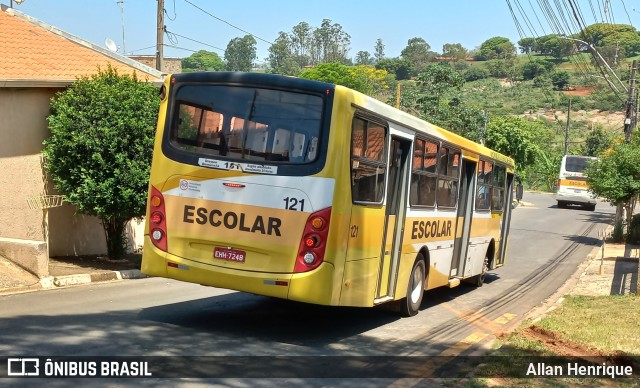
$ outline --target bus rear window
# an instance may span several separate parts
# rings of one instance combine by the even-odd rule
[[[565,169],[567,172],[582,173],[585,171],[591,161],[591,158],[579,157],[567,156],[566,158]]]
[[[318,144],[323,106],[323,100],[320,96],[275,90],[244,87],[201,85],[186,85],[179,88],[176,93],[176,104],[171,123],[170,144],[181,151],[209,156],[218,156],[233,160],[283,162],[291,164],[300,164],[314,161],[317,157]]]

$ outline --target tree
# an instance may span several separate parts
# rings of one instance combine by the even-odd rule
[[[453,43],[448,43],[443,45],[443,50],[442,54],[444,57],[453,58],[453,60],[461,61],[465,60],[467,54],[467,50],[459,43],[451,44]]]
[[[473,66],[464,72],[464,77],[465,81],[469,82],[487,78],[489,77],[489,71],[482,67],[477,66]]]
[[[347,55],[350,48],[350,35],[345,32],[340,24],[331,24],[331,20],[327,19],[323,19],[321,26],[313,31],[313,45],[311,49],[311,58],[313,64],[322,63],[330,63],[335,62],[344,64],[348,62]]]
[[[626,52],[624,48],[617,45],[612,45],[597,47],[596,50],[605,61],[612,69],[616,69],[619,65],[623,63],[623,59],[626,58]],[[592,55],[592,63],[596,64],[599,63]]]
[[[435,65],[427,66],[426,70],[417,77],[417,81],[423,92],[427,95],[431,96],[430,101],[438,105],[445,94],[447,92],[451,90],[461,91],[462,87],[464,84],[464,79],[460,73],[452,69],[450,66],[442,64]]]
[[[508,78],[514,80],[517,78],[518,70],[514,59],[494,59],[486,62],[486,66],[491,76],[497,78]]]
[[[120,258],[126,251],[125,225],[131,218],[144,216],[150,166],[159,101],[156,88],[146,82],[141,81],[134,75],[120,75],[110,66],[104,71],[99,69],[97,74],[79,79],[66,90],[55,94],[51,104],[51,113],[48,118],[51,135],[44,143],[45,168],[50,175],[58,191],[66,197],[66,201],[78,207],[78,212],[100,218],[106,235],[108,253],[111,258]]]
[[[552,74],[551,75],[551,81],[553,85],[556,90],[562,90],[567,86],[569,85],[570,77],[569,73],[565,71],[559,71]]]
[[[294,59],[292,52],[292,43],[288,34],[280,32],[278,37],[269,48],[269,54],[268,61],[271,68],[271,72],[275,74],[296,76],[302,70],[298,64]]]
[[[429,65],[416,79],[418,90],[415,100],[416,107],[404,106],[407,110],[417,110],[422,118],[437,125],[444,127],[463,136],[476,141],[482,137],[481,130],[485,121],[483,112],[478,109],[470,107],[465,103],[462,92],[464,81],[463,75],[450,66],[442,63]]]
[[[534,189],[538,189],[542,188],[548,192],[553,192],[557,186],[558,178],[558,174],[563,154],[556,149],[547,147],[545,148],[539,147],[536,162],[532,165],[528,166],[525,173],[530,188]]]
[[[480,47],[480,54],[482,58],[486,60],[491,59],[509,59],[515,57],[516,51],[515,47],[508,38],[496,36],[489,39],[482,43]]]
[[[612,143],[612,139],[610,135],[602,129],[603,128],[599,126],[592,129],[587,136],[585,140],[585,145],[582,154],[588,156],[597,156],[610,147]]]
[[[391,74],[395,75],[396,80],[408,80],[410,77],[411,64],[406,60],[398,58],[385,58],[376,62],[376,68],[384,70]]]
[[[256,41],[254,37],[250,35],[246,35],[242,38],[234,38],[229,42],[225,51],[225,58],[227,70],[232,71],[242,71],[249,72],[253,67],[253,63],[257,57],[256,52]]]
[[[375,61],[374,60],[374,59],[368,51],[358,51],[356,55],[355,64],[358,65],[373,65]]]
[[[535,52],[536,38],[529,37],[527,38],[523,38],[517,42],[520,49],[521,53],[526,54],[532,53]]]
[[[486,141],[485,145],[490,148],[511,157],[515,160],[517,170],[524,170],[524,168],[535,163],[539,150],[538,146],[534,143],[537,135],[545,130],[540,128],[541,124],[528,121],[521,117],[513,116],[494,116],[489,121],[487,126]]]
[[[625,51],[626,55],[634,56],[640,53],[640,36],[635,28],[631,25],[602,23],[596,23],[585,28],[577,38],[589,42],[596,47],[603,47],[607,46],[614,47],[622,47]]]
[[[633,215],[634,206],[640,192],[640,144],[622,143],[618,143],[602,154],[600,160],[592,162],[586,171],[587,177],[587,182],[592,192],[597,196],[605,199],[615,206],[621,205],[625,208],[627,225],[630,225]]]
[[[307,22],[302,22],[292,28],[292,32],[288,35],[290,36],[292,53],[294,59],[301,69],[311,63],[310,52],[313,40],[313,34],[311,26]]]
[[[550,34],[541,37],[536,40],[536,51],[541,54],[552,56],[558,61],[570,55],[574,52],[574,45],[575,41],[564,39],[555,34]]]
[[[412,75],[420,73],[429,62],[435,59],[436,54],[430,51],[430,46],[423,38],[415,37],[408,40],[407,46],[401,51],[401,58],[407,61],[411,66],[411,71]]]
[[[358,66],[352,67],[337,63],[322,63],[314,68],[305,70],[298,76],[302,78],[327,82],[345,86],[371,96],[379,93],[388,88],[386,81],[387,72],[383,70],[378,70],[369,66]]]
[[[374,56],[376,63],[377,63],[384,59],[385,58],[385,54],[384,52],[385,46],[383,43],[382,39],[378,38],[376,42],[374,54]]]
[[[181,60],[182,68],[182,72],[203,71],[223,71],[225,67],[224,63],[218,54],[216,53],[204,50],[201,50],[188,57]]]
[[[537,77],[545,74],[553,68],[553,64],[548,61],[537,60],[533,60],[524,64],[522,67],[522,75],[525,80],[531,80]]]

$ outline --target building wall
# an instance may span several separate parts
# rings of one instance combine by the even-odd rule
[[[162,72],[171,74],[180,73],[182,72],[181,59],[179,58],[163,58],[163,67]],[[156,60],[155,56],[127,56],[130,58],[146,65],[153,68],[156,68]]]
[[[41,210],[29,208],[27,199],[45,193],[45,184],[41,157],[42,143],[49,134],[46,118],[49,113],[50,99],[57,90],[41,88],[26,89],[0,88],[0,199],[0,237],[30,240],[44,241],[44,218]]]
[[[75,215],[76,208],[68,204],[46,210],[30,207],[28,201],[44,194],[56,194],[52,183],[47,179],[44,171],[41,153],[43,147],[42,143],[50,134],[47,120],[50,110],[50,100],[59,89],[39,88],[0,88],[0,254],[33,273],[39,276],[47,276],[47,264],[49,256],[83,255],[90,254],[106,254],[106,246],[104,233],[99,220],[94,217]],[[132,230],[131,234],[138,236],[131,243],[134,247],[141,236]]]

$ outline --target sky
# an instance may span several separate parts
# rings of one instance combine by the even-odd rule
[[[223,58],[225,48],[231,39],[251,33],[256,37],[258,63],[266,61],[270,44],[276,39],[280,31],[289,32],[300,22],[306,22],[313,27],[319,27],[324,19],[339,24],[351,37],[349,57],[355,58],[357,51],[368,51],[373,54],[376,41],[379,37],[385,46],[385,57],[398,57],[410,38],[421,37],[430,45],[432,51],[441,52],[444,43],[460,43],[468,50],[478,47],[486,40],[495,36],[508,37],[515,45],[520,37],[507,3],[513,6],[516,0],[346,0],[323,0],[319,1],[297,0],[165,0],[165,29],[174,35],[164,37],[164,44],[181,48],[164,47],[164,56],[184,58],[201,49],[216,52]],[[157,24],[157,0],[24,0],[20,5],[14,1],[14,8],[19,11],[95,44],[105,47],[105,39],[110,37],[117,45],[120,53],[140,55],[155,55]],[[640,25],[640,0],[578,0],[586,9],[595,2],[610,1],[618,23]],[[523,7],[530,7],[539,2],[519,0]],[[585,10],[585,19],[590,24],[594,21]],[[533,32],[525,31],[525,36],[532,36]],[[9,5],[10,0],[0,0],[4,4]]]

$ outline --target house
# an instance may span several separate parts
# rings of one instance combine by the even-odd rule
[[[76,37],[1,4],[0,9],[0,254],[39,277],[48,276],[48,261],[50,256],[101,254],[106,252],[104,232],[99,220],[92,217],[75,215],[75,207],[65,203],[59,203],[60,197],[50,197],[56,193],[43,169],[42,143],[50,134],[47,121],[52,96],[73,83],[78,77],[96,73],[98,67],[105,68],[109,64],[121,74],[136,72],[139,78],[158,83],[162,82],[163,74],[152,68]]]

